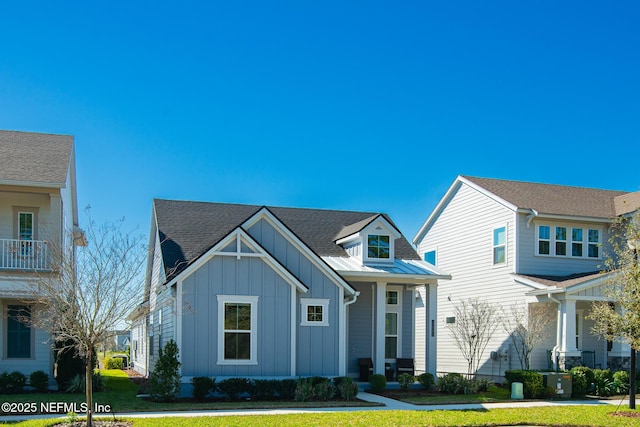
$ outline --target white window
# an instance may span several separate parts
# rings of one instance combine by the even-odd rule
[[[546,255],[563,257],[584,258],[601,258],[600,243],[600,238],[601,234],[600,230],[578,227],[537,225],[536,243],[537,255]]]
[[[258,296],[251,296],[218,295],[218,365],[246,365],[257,364],[257,310]]]
[[[367,250],[368,258],[383,259],[390,259],[390,236],[386,235],[368,235],[367,244]]]
[[[493,264],[495,265],[502,264],[506,263],[506,227],[501,227],[493,230]]]
[[[398,352],[398,321],[399,313],[392,312],[390,313],[386,313],[385,318],[385,359],[396,359]]]
[[[301,326],[329,326],[329,299],[303,298],[300,300],[301,308]]]
[[[399,292],[394,290],[388,290],[390,291],[386,291],[386,304],[388,305],[392,305],[397,306],[399,303]]]

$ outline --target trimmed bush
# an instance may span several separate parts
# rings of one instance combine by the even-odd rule
[[[629,392],[630,382],[630,377],[629,372],[625,371],[616,371],[613,375],[613,391],[617,394],[624,395]]]
[[[399,384],[400,388],[400,389],[405,391],[409,389],[410,385],[414,383],[416,378],[412,375],[407,373],[403,373],[398,376],[397,380]]]
[[[371,391],[375,393],[381,393],[385,391],[386,389],[387,381],[386,383],[386,378],[384,375],[380,374],[374,374],[369,376],[369,382],[371,389]]]
[[[118,369],[122,370],[123,368],[123,359],[119,357],[114,357],[116,358],[106,358],[104,359],[104,363],[105,369]]]
[[[245,393],[250,395],[252,392],[252,384],[250,380],[246,378],[229,378],[218,383],[217,388],[218,391],[232,401],[239,400],[240,396]]]
[[[572,397],[584,397],[591,387],[594,381],[594,377],[593,370],[587,367],[581,366],[571,368],[570,373],[572,377]]]
[[[294,400],[300,402],[304,402],[308,401],[312,399],[314,395],[314,389],[313,382],[311,378],[299,378],[297,384],[295,392]]]
[[[328,379],[323,380],[325,381],[320,382],[314,386],[314,396],[318,399],[323,401],[327,401],[333,399],[336,393],[336,388],[334,384]]]
[[[274,400],[278,393],[279,385],[280,381],[276,380],[265,380],[257,379],[253,381],[252,399],[257,400]]]
[[[208,377],[193,377],[191,381],[193,386],[192,395],[194,399],[199,401],[204,400],[207,395],[215,389],[215,379]]]
[[[277,386],[277,390],[276,390],[278,397],[284,400],[290,400],[294,399],[297,386],[297,381],[293,379],[285,379],[278,382]]]
[[[38,393],[45,393],[48,391],[49,383],[48,385],[49,380],[49,376],[43,370],[39,370],[31,373],[29,377],[29,382],[30,386],[34,388]]]
[[[613,377],[609,369],[596,369],[593,371],[594,375],[595,395],[602,397],[607,397],[612,395],[613,389]]]
[[[25,375],[18,371],[14,371],[10,373],[4,372],[0,373],[0,394],[11,394],[22,393],[27,380]]]
[[[519,382],[523,383],[523,391],[524,397],[529,399],[542,397],[545,392],[545,389],[543,385],[543,376],[538,372],[523,370],[510,370],[505,372],[505,377],[510,388],[513,382]]]
[[[416,378],[417,380],[422,386],[425,390],[429,390],[433,388],[435,384],[435,380],[433,374],[429,373],[425,373],[418,375]]]
[[[355,400],[358,393],[358,385],[354,382],[352,378],[348,377],[335,377],[334,381],[339,395],[342,400],[349,401]]]
[[[458,373],[448,373],[441,377],[440,376],[436,382],[436,388],[442,393],[455,395],[460,394],[472,394],[476,392],[476,386],[474,382],[466,378],[462,375]]]

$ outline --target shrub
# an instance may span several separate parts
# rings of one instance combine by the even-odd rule
[[[4,372],[0,374],[0,394],[12,394],[19,393],[23,392],[23,389],[26,384],[26,376],[18,371],[14,371],[10,373]]]
[[[504,373],[509,386],[510,387],[513,382],[519,382],[523,383],[523,396],[528,399],[541,397],[545,391],[543,383],[543,376],[538,372],[523,370],[509,370]]]
[[[491,383],[488,379],[484,378],[482,379],[475,380],[475,387],[477,392],[487,392]]]
[[[31,373],[29,377],[29,382],[30,386],[34,388],[38,393],[44,393],[48,391],[49,383],[48,385],[49,380],[49,376],[43,370],[39,370]]]
[[[358,385],[354,382],[352,378],[348,377],[338,377],[334,379],[339,396],[342,400],[349,401],[355,400],[358,393]]]
[[[181,364],[178,360],[178,354],[179,350],[175,341],[171,340],[165,345],[164,350],[160,347],[158,358],[149,381],[150,392],[153,399],[166,402],[175,400],[177,395],[180,390],[180,379],[179,368]]]
[[[424,373],[417,376],[417,380],[422,386],[425,390],[429,390],[432,389],[435,384],[435,382],[433,374],[429,373]]]
[[[438,378],[436,386],[439,391],[446,394],[472,394],[476,392],[476,386],[474,382],[464,377],[458,373],[450,373]]]
[[[123,369],[123,359],[120,357],[117,357],[113,358],[106,358],[104,359],[104,363],[105,369]]]
[[[374,374],[369,376],[369,382],[371,389],[372,393],[381,393],[385,391],[386,389],[386,378],[384,375],[380,374]]]
[[[629,392],[630,381],[630,377],[629,372],[625,371],[618,371],[613,374],[613,391],[617,394],[623,395]]]
[[[328,378],[323,381],[318,383],[314,387],[314,396],[320,400],[325,401],[333,399],[336,393],[336,388],[334,384]]]
[[[65,389],[66,392],[71,393],[85,393],[85,374],[78,374],[69,380]],[[98,392],[106,390],[106,387],[104,379],[99,372],[94,372],[92,376],[92,386],[93,392]]]
[[[570,373],[572,377],[572,397],[583,397],[590,390],[591,386],[594,381],[594,377],[593,370],[587,367],[581,366],[571,368]]]
[[[593,371],[594,375],[595,395],[602,397],[606,397],[611,395],[613,390],[613,377],[609,369],[601,370],[603,369],[597,369]]]
[[[412,374],[404,373],[399,375],[397,379],[401,390],[408,390],[411,384],[415,383],[415,378]]]
[[[61,342],[56,342],[54,355],[55,357],[55,370],[56,374],[55,378],[60,390],[65,390],[68,382],[72,380],[76,375],[80,375],[84,376],[86,371],[85,359],[77,354],[73,340],[68,340]],[[91,363],[94,369],[97,365],[97,354],[93,350]]]
[[[312,399],[314,395],[314,390],[313,381],[309,378],[300,378],[298,380],[294,398],[295,401],[304,402],[308,401]]]
[[[265,380],[257,379],[253,381],[252,398],[256,400],[272,400],[276,397],[278,390],[278,385],[280,381],[276,380]]]
[[[239,400],[240,396],[246,393],[251,394],[252,390],[252,386],[251,381],[246,378],[229,378],[218,383],[217,388],[220,393],[226,396],[230,400]]]
[[[294,399],[297,386],[297,381],[293,379],[285,379],[278,382],[276,388],[277,386],[276,392],[279,397],[284,400],[290,400]]]
[[[193,377],[191,381],[193,386],[192,395],[195,400],[204,400],[207,395],[214,390],[215,386],[215,379],[208,377]]]

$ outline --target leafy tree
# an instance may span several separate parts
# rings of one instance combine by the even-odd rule
[[[468,364],[468,377],[474,376],[478,370],[485,350],[488,344],[500,323],[499,314],[499,305],[494,304],[475,298],[464,300],[454,306],[455,322],[447,325],[447,327],[460,351]]]
[[[639,260],[640,248],[640,210],[622,218],[615,222],[612,228],[612,236],[610,241],[613,252],[606,257],[606,268],[610,274],[607,282],[601,289],[602,294],[615,303],[615,306],[606,301],[594,303],[589,317],[594,321],[593,332],[611,341],[616,341],[626,343],[635,351],[640,350],[640,264]],[[635,390],[630,395],[630,406],[635,409]],[[636,372],[631,372],[632,379]]]
[[[530,304],[514,303],[509,309],[507,315],[502,317],[502,324],[504,331],[508,333],[512,344],[519,359],[521,369],[530,370],[530,357],[533,350],[540,345],[550,336],[551,332],[550,326],[554,319],[554,309],[548,304],[539,303],[528,305]]]
[[[95,348],[112,337],[116,324],[126,318],[139,302],[141,294],[140,277],[147,253],[143,243],[143,236],[123,229],[124,219],[113,223],[97,224],[92,220],[87,207],[86,246],[74,247],[74,234],[49,236],[48,246],[51,259],[51,271],[39,275],[38,280],[27,284],[31,289],[29,300],[38,306],[30,321],[33,325],[50,332],[57,346],[57,351],[67,355],[73,354],[81,358],[84,364],[85,387],[87,408],[86,426],[92,426],[93,387],[92,382],[95,356]]]

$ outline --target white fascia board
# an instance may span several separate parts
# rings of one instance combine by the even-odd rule
[[[231,255],[236,256],[237,254],[232,252],[226,253],[220,251],[235,239],[241,238],[244,243],[251,249],[257,253],[262,259],[266,263],[288,283],[304,293],[308,292],[308,287],[299,280],[285,268],[275,259],[241,227],[237,227],[218,243],[170,281],[164,285],[169,287],[172,286],[179,280],[184,281],[199,268],[215,256],[220,255]],[[250,256],[252,254],[245,254]]]
[[[313,251],[293,233],[276,217],[265,207],[263,207],[251,217],[242,224],[242,229],[248,229],[262,219],[263,219],[282,232],[283,236],[301,252],[317,267],[322,271],[326,273],[335,285],[343,288],[352,295],[356,295],[356,291],[334,270],[322,260],[320,256]]]
[[[597,287],[607,283],[614,274],[613,272],[608,274],[604,274],[601,276],[578,284],[564,288],[567,295],[583,291],[589,289]]]
[[[379,225],[385,228],[394,239],[398,239],[402,236],[401,232],[381,215],[379,215],[375,220],[371,222],[361,230],[359,234],[364,235],[371,233],[373,228]]]
[[[598,217],[576,216],[569,215],[551,214],[547,214],[538,212],[535,216],[534,222],[537,220],[542,220],[546,219],[551,220],[571,221],[588,222],[605,223],[607,224],[612,222],[612,219],[608,218]],[[530,214],[532,209],[518,209],[518,213],[523,213]]]
[[[426,275],[404,274],[398,274],[382,272],[363,272],[344,270],[346,271],[337,271],[346,279],[354,281],[383,281],[389,283],[409,284],[422,285],[435,282],[440,279],[445,280],[450,280],[452,276]]]
[[[27,187],[55,188],[66,188],[66,182],[50,182],[28,181],[24,181],[0,179],[0,185],[14,186]]]
[[[558,288],[554,286],[552,287],[540,283],[528,278],[524,278],[519,276],[512,275],[515,282],[532,288],[546,292],[552,292]]]
[[[515,212],[518,210],[518,206],[517,206],[498,196],[484,188],[473,182],[463,177],[459,176],[458,180],[500,204]]]
[[[412,240],[413,243],[417,246],[424,237],[427,231],[454,194],[457,190],[460,184],[460,175],[454,181],[445,194],[440,200],[434,209],[428,217]]]

